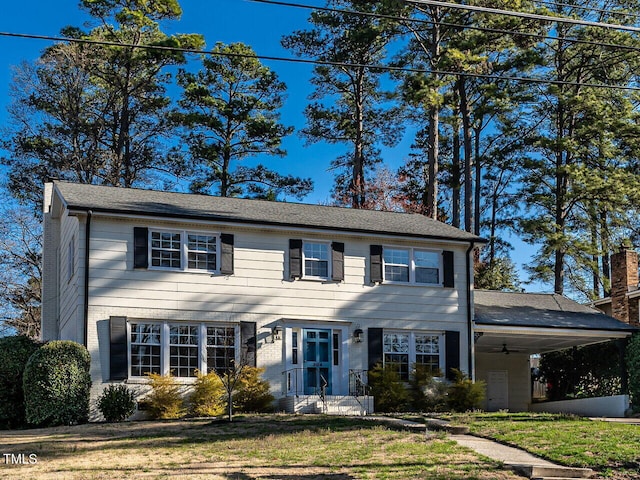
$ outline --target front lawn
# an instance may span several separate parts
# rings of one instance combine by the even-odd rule
[[[621,479],[640,479],[640,425],[632,425],[599,421],[564,415],[540,414],[485,413],[483,414],[463,414],[447,416],[454,423],[468,424],[473,434],[494,439],[507,444],[518,447],[545,458],[568,466],[589,467],[604,475]]]
[[[394,431],[368,420],[318,416],[271,415],[239,417],[232,424],[225,421],[187,420],[144,422],[129,422],[121,424],[94,424],[46,429],[0,432],[0,453],[15,455],[0,457],[0,479],[89,479],[144,478],[234,479],[243,480],[266,478],[315,480],[380,479],[438,479],[447,480],[480,479],[515,480],[519,477],[459,446],[442,435],[429,439],[422,433]],[[24,465],[7,463],[24,458]]]

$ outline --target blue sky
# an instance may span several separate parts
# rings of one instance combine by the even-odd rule
[[[203,33],[208,49],[219,41],[226,43],[240,42],[249,43],[259,55],[289,57],[290,53],[280,46],[280,37],[297,29],[304,29],[309,10],[255,3],[247,0],[182,0],[183,18],[178,22],[170,22],[163,26],[165,33]],[[78,0],[32,0],[24,5],[18,2],[5,2],[0,20],[0,32],[22,33],[55,36],[67,25],[83,26],[88,19],[78,7]],[[284,173],[313,178],[315,185],[315,191],[306,198],[305,202],[315,203],[329,200],[334,174],[328,170],[331,161],[343,151],[343,147],[323,144],[305,145],[304,140],[295,134],[284,140],[284,147],[288,152],[287,157],[270,161],[268,166]],[[51,42],[0,36],[0,126],[6,123],[12,68],[24,61],[34,61]],[[288,95],[285,107],[282,112],[282,122],[300,129],[304,124],[303,110],[311,89],[309,82],[311,66],[271,61],[264,63],[277,72],[288,88]],[[407,156],[411,139],[406,137],[396,148],[382,150],[386,165],[393,169],[402,164]],[[516,241],[516,248],[512,256],[519,265],[528,263],[532,248]],[[320,0],[306,0],[307,4],[322,5]],[[541,286],[531,287],[527,290],[539,290]]]

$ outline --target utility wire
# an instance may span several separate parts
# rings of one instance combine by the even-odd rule
[[[640,18],[640,15],[627,12],[609,10],[600,8],[590,7],[583,7],[578,5],[566,3],[552,1],[542,0],[531,0],[535,3],[557,7],[568,7],[587,12],[591,12],[604,13],[612,15]]]
[[[296,8],[366,17],[392,20],[400,22],[406,22],[436,26],[442,26],[493,33],[526,37],[541,40],[545,39],[559,41],[602,47],[621,49],[632,51],[640,51],[640,47],[630,46],[605,42],[600,42],[578,39],[574,37],[562,37],[510,30],[455,23],[397,16],[351,10],[346,10],[327,7],[317,7],[310,5],[288,2],[277,0],[247,0],[255,3],[268,4]]]
[[[468,72],[451,71],[383,65],[363,64],[299,58],[292,58],[272,56],[240,54],[228,52],[219,52],[164,46],[140,45],[99,40],[71,38],[6,32],[0,32],[0,37],[8,37],[34,39],[62,42],[140,49],[166,51],[190,54],[196,54],[212,56],[223,56],[231,58],[254,58],[262,60],[325,66],[330,66],[348,68],[363,68],[391,72],[424,73],[445,76],[458,76],[491,80],[508,80],[525,83],[576,86],[619,90],[640,91],[640,87],[592,83],[587,83],[546,79],[530,77],[510,76],[505,76],[494,74],[484,74]]]
[[[452,3],[435,0],[404,0],[405,3],[421,5],[425,5],[448,8],[467,10],[476,12],[530,19],[546,22],[571,24],[583,26],[587,26],[634,32],[640,32],[640,27],[629,26],[617,24],[582,20],[561,16],[545,15],[521,12],[478,6]]]

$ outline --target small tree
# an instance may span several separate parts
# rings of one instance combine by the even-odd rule
[[[23,384],[23,376],[26,365],[30,357],[39,347],[38,343],[26,336],[21,336],[4,337],[0,338],[0,428],[18,428],[26,426]]]
[[[89,397],[91,384],[90,369],[90,354],[84,346],[72,341],[53,341],[46,344],[32,354],[28,361],[24,371],[23,386],[25,397],[25,409],[27,422],[36,425],[48,426],[77,424],[87,422],[89,413]]]

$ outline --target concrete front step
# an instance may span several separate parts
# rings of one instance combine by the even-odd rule
[[[371,414],[373,411],[373,397],[368,396],[356,397],[345,395],[336,395],[326,396],[324,401],[317,395],[306,395],[302,396],[291,396],[280,398],[280,408],[289,413],[316,413],[334,415],[362,416]]]
[[[591,469],[585,468],[580,468],[557,466],[525,465],[510,465],[511,468],[527,477],[531,479],[564,479],[569,478],[573,479],[580,478],[591,478],[594,473]]]

